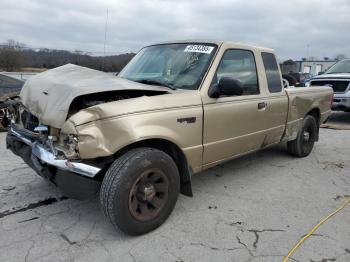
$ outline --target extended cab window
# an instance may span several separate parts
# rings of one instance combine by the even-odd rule
[[[262,58],[265,70],[267,80],[268,88],[271,94],[272,93],[281,92],[282,88],[280,74],[278,67],[277,61],[276,60],[274,54],[270,53],[262,52]]]
[[[212,83],[218,83],[222,77],[229,77],[238,80],[242,83],[243,89],[243,95],[248,95],[259,94],[258,80],[255,59],[253,54],[251,51],[245,50],[232,49],[226,51],[223,56]]]

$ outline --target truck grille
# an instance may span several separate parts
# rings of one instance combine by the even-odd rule
[[[33,132],[35,127],[36,127],[39,125],[39,121],[38,118],[33,115],[27,111],[23,111],[21,115],[21,117],[22,123],[24,128]]]
[[[328,86],[332,87],[334,92],[337,93],[341,93],[345,92],[350,82],[345,80],[318,80],[314,81],[311,81],[310,84],[312,86]]]

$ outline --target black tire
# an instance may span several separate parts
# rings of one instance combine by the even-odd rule
[[[180,180],[178,168],[171,157],[165,153],[159,150],[151,148],[136,148],[126,153],[117,159],[109,168],[103,180],[100,192],[100,203],[105,215],[116,228],[129,235],[139,235],[147,233],[159,227],[168,217],[174,208],[177,200],[180,189]],[[144,184],[144,180],[147,181],[147,191]],[[158,187],[162,188],[163,192],[158,192]],[[152,184],[154,193],[149,190]],[[153,205],[154,200],[158,205]]]
[[[300,157],[304,157],[308,156],[311,152],[313,148],[315,141],[317,140],[318,132],[319,127],[317,126],[317,122],[315,118],[310,115],[308,115],[304,118],[302,127],[299,131],[296,139],[292,141],[287,142],[287,149],[289,153],[295,156]]]
[[[297,82],[297,79],[294,77],[290,75],[283,75],[282,77],[286,80],[288,81],[290,87],[291,86],[295,86]]]

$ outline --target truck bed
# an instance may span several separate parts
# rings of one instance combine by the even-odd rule
[[[319,114],[319,118],[320,120],[319,125],[326,121],[331,112],[330,108],[333,98],[333,92],[332,88],[324,86],[314,86],[310,87],[302,87],[290,89],[285,89],[289,101],[288,106],[288,115],[286,125],[286,132],[284,138],[284,140],[290,141],[296,138],[298,130],[300,130],[304,116],[309,112],[313,110],[317,114]]]

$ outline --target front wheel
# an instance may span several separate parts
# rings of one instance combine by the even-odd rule
[[[177,200],[180,188],[180,181],[178,169],[172,158],[165,153],[159,150],[151,148],[138,148],[130,151],[118,158],[111,166],[108,170],[102,183],[100,194],[100,202],[105,215],[106,215],[114,226],[129,235],[140,235],[151,231],[160,226],[167,218],[173,210]]]
[[[308,115],[304,118],[302,127],[299,131],[296,139],[292,141],[287,142],[287,149],[289,153],[295,156],[300,157],[304,157],[308,156],[311,152],[313,148],[314,144],[317,139],[318,133],[318,128],[316,119],[312,116]]]

